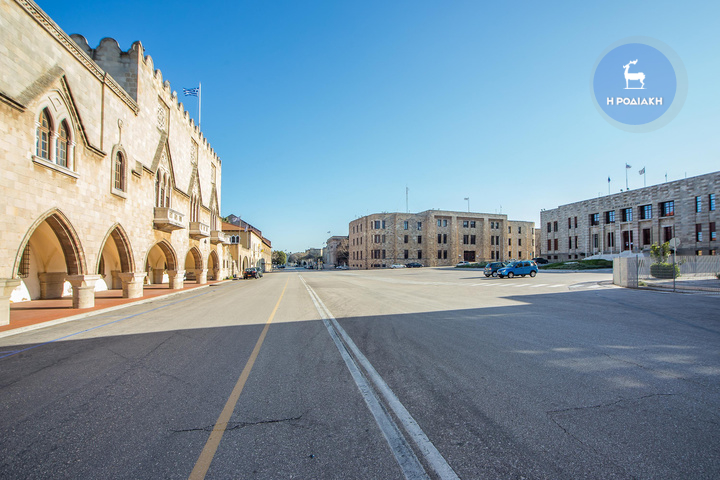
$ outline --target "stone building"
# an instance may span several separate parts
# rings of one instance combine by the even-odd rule
[[[125,297],[139,297],[145,283],[165,283],[170,289],[181,288],[187,276],[200,283],[226,276],[228,263],[220,222],[221,162],[149,56],[144,55],[139,41],[123,52],[115,40],[105,37],[94,50],[81,35],[68,36],[33,1],[0,0],[2,16],[0,70],[0,160],[1,164],[0,193],[4,205],[0,213],[0,324],[8,321],[9,297],[37,299],[58,298],[72,286],[72,304],[75,309],[93,306],[95,289],[121,289]]]
[[[234,215],[230,215],[227,219],[231,222],[222,222],[223,231],[229,243],[228,249],[231,262],[231,274],[241,276],[244,269],[251,267],[255,267],[259,268],[264,272],[271,271],[272,265],[272,246],[270,241],[263,236],[260,230]]]
[[[326,241],[327,247],[323,252],[323,263],[327,266],[333,266],[344,265],[347,263],[343,253],[348,250],[348,236],[332,236]],[[340,259],[338,259],[338,255],[340,252]]]
[[[720,172],[703,175],[573,203],[549,210],[541,211],[541,248],[543,256],[559,261],[589,257],[595,255],[637,254],[648,251],[653,243],[663,243],[675,238],[681,241],[676,252],[680,255],[716,255],[718,250],[716,197],[720,191]]]
[[[349,263],[351,268],[367,269],[388,267],[393,264],[405,264],[411,262],[418,262],[426,266],[450,266],[464,260],[468,262],[532,258],[534,251],[534,222],[518,221],[508,221],[507,215],[433,210],[418,213],[378,213],[356,219],[349,224]]]

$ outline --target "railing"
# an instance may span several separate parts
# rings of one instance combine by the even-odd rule
[[[176,230],[185,228],[183,221],[183,214],[168,207],[154,207],[154,227],[159,230],[169,232]]]
[[[671,256],[664,263],[650,257],[642,256],[619,258],[614,259],[614,279],[616,284],[636,288],[649,288],[673,291],[690,291],[720,293],[720,256]]]
[[[206,238],[210,236],[210,229],[209,225],[204,224],[200,222],[189,222],[189,235],[191,238],[198,239]]]

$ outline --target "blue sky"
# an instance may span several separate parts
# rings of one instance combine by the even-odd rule
[[[608,175],[613,193],[625,187],[625,164],[630,163],[629,188],[643,187],[639,169],[646,166],[649,185],[706,173],[719,170],[720,82],[720,2],[592,2],[364,1],[104,2],[77,0],[73,2],[43,1],[38,3],[68,34],[81,33],[95,47],[104,36],[116,38],[125,51],[138,39],[175,90],[203,84],[202,130],[223,161],[222,215],[235,214],[262,230],[275,249],[298,251],[321,246],[329,235],[347,235],[348,223],[356,217],[383,211],[405,211],[405,187],[410,189],[409,206],[411,213],[434,208],[464,211],[469,197],[471,211],[508,214],[511,219],[538,221],[540,210],[608,193]],[[591,71],[600,54],[612,44],[629,36],[650,36],[670,46],[681,57],[688,75],[688,97],[680,114],[665,127],[650,133],[630,133],[613,127],[595,110],[590,91]],[[197,119],[195,99],[188,97],[185,106]]]

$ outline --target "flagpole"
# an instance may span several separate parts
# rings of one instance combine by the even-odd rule
[[[626,190],[629,190],[628,181],[628,166],[626,163]]]
[[[201,131],[201,82],[199,82],[198,93],[198,127]]]

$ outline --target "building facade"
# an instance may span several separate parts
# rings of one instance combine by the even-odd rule
[[[327,247],[323,250],[323,262],[326,267],[331,266],[346,265],[347,263],[346,253],[348,250],[348,246],[349,236],[331,236],[326,243]]]
[[[74,309],[92,306],[97,289],[122,289],[124,297],[139,297],[146,283],[165,283],[170,288],[181,288],[187,276],[200,283],[226,276],[228,261],[219,219],[221,188],[221,161],[192,120],[138,41],[123,52],[116,41],[105,37],[94,50],[81,35],[68,36],[32,1],[0,0],[3,20],[0,41],[5,51],[0,56],[0,158],[3,174],[0,178],[0,194],[4,205],[0,213],[0,323],[8,323],[10,295],[17,300],[61,297],[71,286]]]
[[[363,269],[388,267],[393,264],[404,264],[417,261],[425,266],[450,266],[462,261],[470,262],[532,258],[534,251],[534,222],[518,221],[509,221],[506,215],[480,213],[431,210],[414,214],[408,213],[378,213],[356,219],[349,224],[349,264],[351,268]]]
[[[559,261],[584,258],[596,255],[638,254],[648,252],[652,243],[663,243],[675,238],[680,242],[676,251],[680,255],[716,255],[718,250],[716,197],[720,192],[720,172],[703,175],[573,203],[541,212],[541,255]]]
[[[222,227],[229,244],[229,253],[231,261],[231,274],[241,277],[244,269],[251,267],[256,267],[260,269],[264,272],[269,272],[272,268],[272,248],[271,241],[263,236],[260,230],[234,215],[230,215],[227,219],[231,222],[223,222]]]

